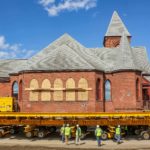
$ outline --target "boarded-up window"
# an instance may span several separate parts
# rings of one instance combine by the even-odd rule
[[[54,82],[54,93],[53,97],[55,101],[62,101],[63,99],[63,89],[62,91],[63,87],[63,83],[61,79],[56,79]]]
[[[51,95],[50,91],[51,85],[49,80],[48,79],[44,79],[46,80],[43,80],[41,88],[42,88],[41,97],[41,101],[50,101],[51,99]]]
[[[32,90],[30,91],[29,100],[32,101],[38,101],[38,98],[39,92],[33,90],[32,92]],[[35,89],[39,88],[38,81],[36,79],[32,79],[30,82],[30,89],[31,89]]]
[[[88,87],[88,83],[86,79],[82,78],[79,80],[78,87],[79,88],[78,95],[78,100],[83,100],[84,101],[88,100],[88,90],[87,92]]]
[[[66,101],[75,101],[75,83],[74,79],[70,78],[66,81]]]

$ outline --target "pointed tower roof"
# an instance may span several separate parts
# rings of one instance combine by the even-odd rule
[[[116,11],[115,10],[113,14],[110,22],[106,33],[105,36],[122,36],[123,31],[127,36],[131,36],[124,24]]]
[[[119,65],[115,65],[119,67],[118,69],[127,69],[138,70],[135,64],[135,61],[133,55],[132,49],[128,40],[127,35],[123,32],[120,43],[119,47],[119,51],[120,50],[118,54],[118,58],[117,63]]]

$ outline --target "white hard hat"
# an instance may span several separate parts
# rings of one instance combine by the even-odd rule
[[[67,127],[69,127],[69,124],[67,124]]]
[[[97,125],[97,128],[99,128],[99,125]]]
[[[78,127],[79,127],[79,124],[75,125]]]
[[[120,125],[117,126],[120,127]]]

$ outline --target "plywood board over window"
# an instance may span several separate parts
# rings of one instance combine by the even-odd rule
[[[85,78],[81,78],[78,83],[78,88],[81,89],[81,90],[78,91],[78,100],[83,101],[87,101],[88,99],[88,91],[85,89],[89,89],[88,88],[88,82]],[[82,90],[83,89],[84,89],[86,90]]]
[[[63,83],[61,79],[55,79],[54,84],[54,96],[53,94],[54,101],[62,101],[63,99],[63,90],[62,92],[63,87]]]
[[[66,101],[75,101],[75,83],[74,79],[70,78],[66,81]]]
[[[35,91],[37,92],[33,91],[30,91],[29,100],[32,101],[38,101],[39,92]],[[31,88],[35,89],[39,88],[39,85],[37,80],[36,79],[32,79],[30,82],[30,88],[33,89]]]
[[[51,99],[51,95],[50,91],[42,91],[41,94],[41,101],[50,101]],[[44,89],[50,89],[51,87],[50,81],[48,79],[44,79],[42,83],[42,84],[41,88]]]

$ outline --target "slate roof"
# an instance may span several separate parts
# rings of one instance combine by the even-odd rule
[[[27,60],[25,59],[8,59],[6,60],[0,60],[0,77],[9,77],[9,73],[11,73],[15,71],[13,70],[19,71],[21,70],[17,70],[18,66],[21,66],[26,63]]]
[[[129,32],[125,26],[121,19],[116,11],[115,10],[113,14],[110,22],[106,33],[105,36],[122,36],[123,31],[127,36],[131,36]]]
[[[32,57],[26,60],[19,59],[17,60],[0,60],[0,77],[9,77],[10,72],[11,73],[17,73],[21,71],[33,71],[31,72],[38,71],[64,71],[93,70],[97,70],[105,72],[111,72],[123,70],[138,70],[142,72],[148,73],[149,72],[150,74],[150,65],[147,56],[146,48],[144,47],[131,47],[127,37],[128,35],[129,34],[125,32],[122,32],[120,44],[118,47],[114,48],[108,48],[104,47],[100,48],[87,48],[82,45],[70,36],[71,35],[65,34],[63,35],[38,53]]]

